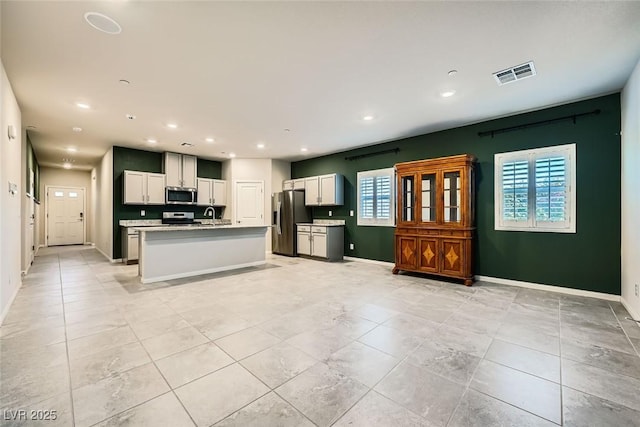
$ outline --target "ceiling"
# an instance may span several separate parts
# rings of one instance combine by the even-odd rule
[[[1,1],[1,56],[40,164],[60,167],[63,158],[74,159],[74,168],[90,168],[113,145],[159,151],[175,151],[221,160],[233,153],[242,158],[272,158],[295,160],[449,128],[515,113],[620,91],[640,56],[640,2],[206,2],[151,2],[115,0],[98,2]],[[499,87],[491,73],[532,60],[538,75]],[[114,36],[95,30],[83,19],[86,12],[100,12],[114,19],[123,30]],[[441,92],[455,89],[455,95],[443,99]],[[89,103],[91,109],[78,109],[77,102]],[[174,121],[178,129],[165,126]],[[146,141],[155,137],[156,145]]]

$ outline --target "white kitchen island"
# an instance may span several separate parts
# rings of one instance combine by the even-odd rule
[[[240,268],[266,264],[266,237],[267,226],[203,225],[172,225],[156,227],[135,227],[139,234],[139,275],[142,283],[150,283]]]

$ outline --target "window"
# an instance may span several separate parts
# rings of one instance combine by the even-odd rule
[[[357,177],[358,204],[357,225],[386,226],[395,226],[395,172],[393,168],[358,172]]]
[[[495,154],[495,230],[576,233],[575,196],[576,148],[575,144],[505,153]]]

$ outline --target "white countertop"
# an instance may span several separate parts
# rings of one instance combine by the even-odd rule
[[[334,227],[341,227],[345,226],[344,220],[314,220],[314,222],[312,223],[296,223],[296,225],[301,226],[299,225],[306,226],[313,226]]]
[[[175,225],[147,226],[133,227],[134,230],[141,232],[154,232],[177,231],[190,231],[207,230],[230,229],[240,229],[263,228],[269,227],[266,225],[256,225],[252,226],[242,225],[222,225],[200,224],[195,225]]]

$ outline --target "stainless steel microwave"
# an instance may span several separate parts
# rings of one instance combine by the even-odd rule
[[[168,204],[194,205],[197,204],[197,190],[198,189],[194,188],[171,187],[167,186],[165,192],[165,203]]]

